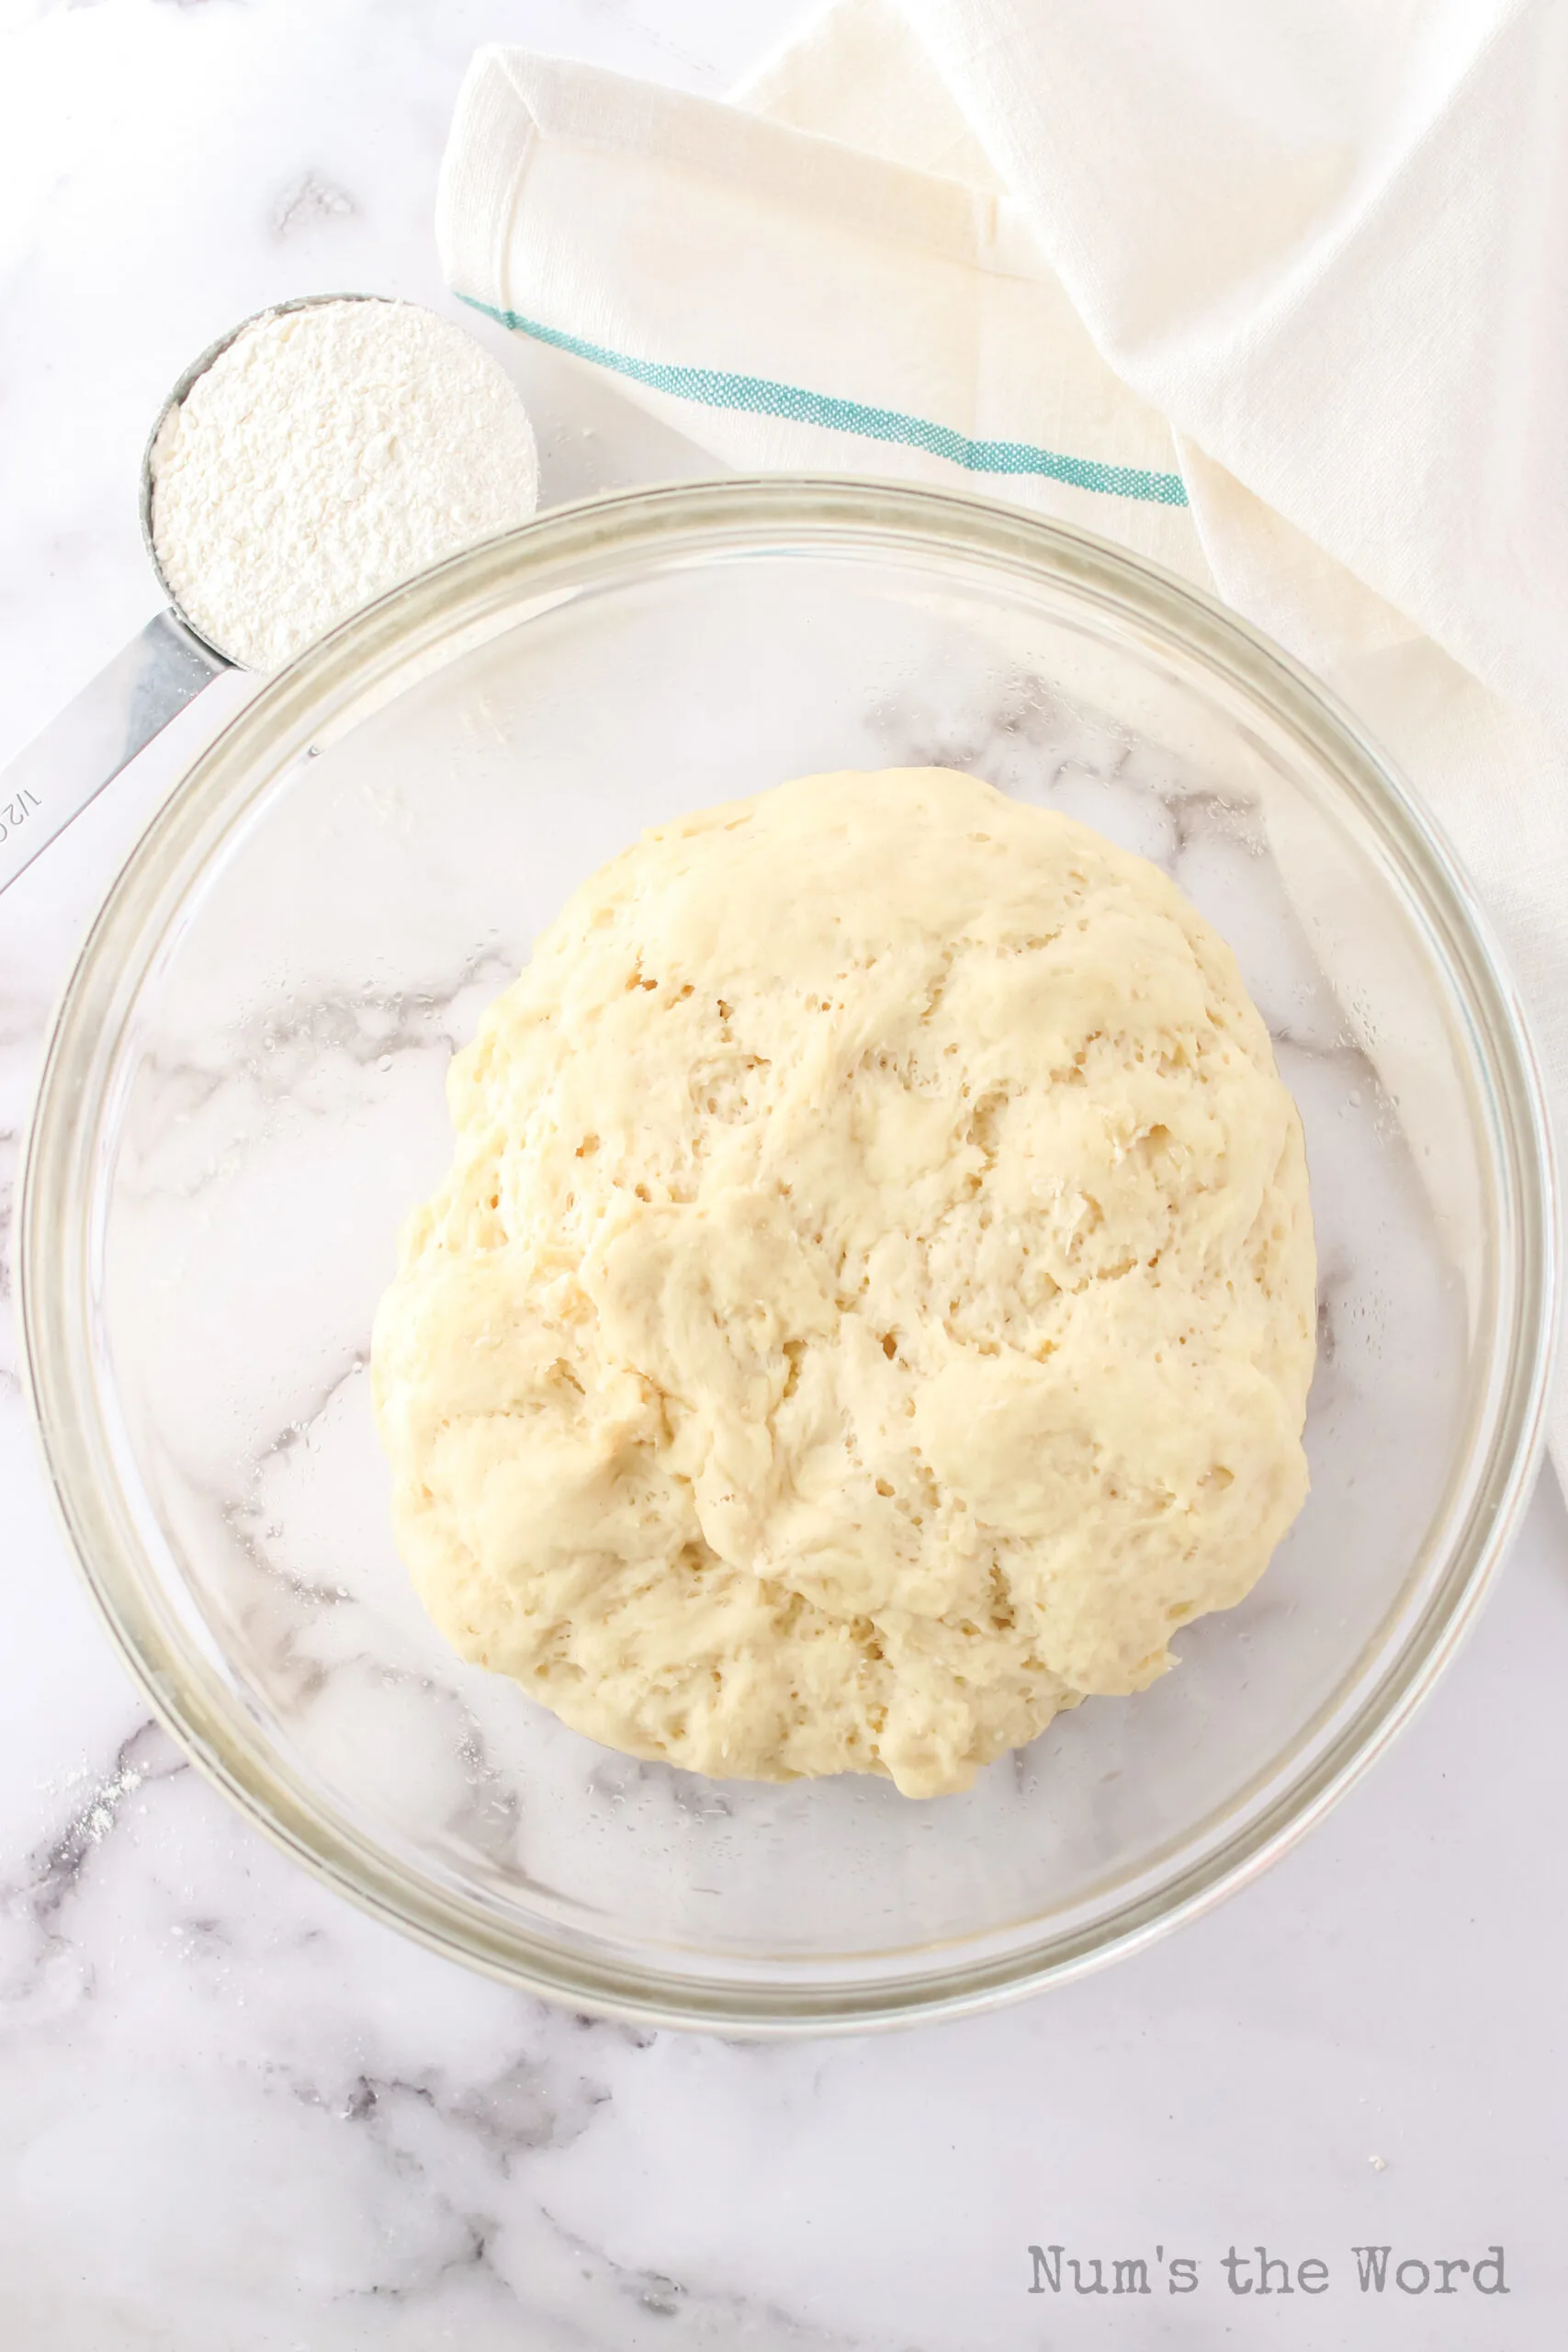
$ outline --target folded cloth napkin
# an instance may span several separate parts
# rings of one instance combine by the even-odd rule
[[[463,85],[443,170],[436,233],[453,290],[506,323],[605,372],[727,464],[890,474],[969,485],[1109,535],[1219,594],[1326,679],[1401,761],[1465,856],[1526,993],[1563,1136],[1568,1093],[1568,10],[1560,0],[1406,0],[1392,12],[1341,0],[1207,0],[1196,10],[1135,0],[838,0],[725,104],[514,50],[480,50]],[[1568,1473],[1568,1400],[1558,1400],[1552,1451]]]

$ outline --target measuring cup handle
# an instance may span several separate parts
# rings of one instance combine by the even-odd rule
[[[6,888],[92,799],[213,677],[231,666],[192,634],[171,610],[152,619],[0,774],[0,892]]]

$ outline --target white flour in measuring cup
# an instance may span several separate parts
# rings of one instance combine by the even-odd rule
[[[527,519],[537,506],[537,457],[532,427],[515,389],[501,368],[458,327],[412,303],[344,299],[268,314],[243,328],[164,418],[152,451],[153,543],[168,585],[191,624],[219,650],[250,669],[276,669],[357,608],[434,562]]]

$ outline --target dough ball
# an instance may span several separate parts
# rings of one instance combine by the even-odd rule
[[[1301,1126],[1231,953],[1162,873],[1076,822],[1013,802],[972,776],[925,769],[816,776],[654,830],[581,888],[452,1067],[455,1165],[409,1225],[374,1337],[375,1389],[400,1546],[433,1619],[463,1657],[511,1676],[581,1733],[628,1753],[729,1778],[881,1772],[911,1796],[954,1790],[1085,1695],[1135,1692],[1168,1668],[1172,1629],[1248,1592],[1306,1493],[1301,1431],[1314,1359],[1314,1262]]]

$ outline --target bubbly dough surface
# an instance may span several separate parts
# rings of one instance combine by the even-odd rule
[[[1014,802],[972,776],[925,769],[811,777],[654,831],[581,887],[452,1068],[455,1166],[408,1225],[375,1333],[374,1382],[401,1549],[435,1623],[464,1657],[510,1675],[577,1729],[615,1747],[725,1778],[881,1771],[911,1796],[953,1790],[1087,1694],[1134,1692],[1167,1669],[1172,1629],[1247,1593],[1305,1496],[1303,1420],[1314,1359],[1314,1262],[1301,1126],[1231,953],[1161,872],[1074,821]]]

